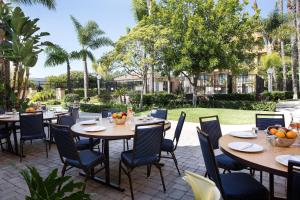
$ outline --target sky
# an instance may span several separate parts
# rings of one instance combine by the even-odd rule
[[[57,2],[56,10],[48,10],[44,7],[38,5],[28,6],[20,5],[26,14],[32,18],[39,18],[40,20],[38,24],[42,31],[48,32],[51,34],[47,38],[47,40],[60,45],[69,52],[80,49],[74,27],[70,19],[70,15],[72,15],[76,18],[84,25],[88,20],[93,20],[97,22],[99,26],[106,34],[110,38],[115,42],[121,36],[126,34],[126,27],[132,27],[136,24],[132,11],[131,0],[56,0]],[[54,67],[44,67],[44,64],[46,56],[42,52],[39,56],[38,62],[35,67],[30,70],[30,78],[42,78],[51,75],[57,75],[66,73],[66,67],[65,65]],[[261,10],[263,16],[265,16],[275,7],[275,0],[257,0],[258,5]],[[83,70],[83,65],[81,61],[71,61],[71,70]],[[110,48],[105,47],[95,51],[94,54],[97,59],[101,57],[105,52],[109,51]],[[89,72],[93,72],[91,68],[89,62]],[[254,0],[249,0],[250,4],[252,4]]]

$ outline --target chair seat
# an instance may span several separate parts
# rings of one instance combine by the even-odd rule
[[[148,157],[137,159],[132,160],[133,151],[131,150],[120,153],[122,154],[121,155],[121,159],[125,165],[132,167],[145,165],[149,164],[153,164],[155,162],[159,161],[159,160],[158,156],[154,156]]]
[[[221,155],[216,156],[216,160],[218,167],[223,169],[237,171],[244,169],[245,169],[245,165],[244,167],[242,164],[228,156],[224,154],[219,154]]]
[[[81,139],[75,142],[75,144],[77,149],[80,150],[85,150],[90,148],[90,140],[88,139]],[[99,144],[100,143],[100,139],[93,139],[93,147]]]
[[[172,140],[168,139],[163,139],[161,149],[162,151],[173,152],[174,148],[174,144]]]
[[[269,195],[268,194],[268,190],[261,184],[255,179],[248,174],[244,173],[230,173],[226,174],[220,174],[221,183],[224,190],[224,194],[226,199],[233,199],[231,200],[237,199],[242,200],[240,199],[251,200],[267,200]]]
[[[46,137],[46,135],[44,134],[42,135],[37,135],[23,136],[25,135],[21,136],[20,140],[28,140],[41,139],[45,139]]]
[[[87,169],[97,165],[103,162],[103,154],[101,153],[89,150],[83,150],[79,152],[79,155],[81,162],[82,165],[80,165],[79,161],[75,160],[68,159],[67,158],[65,162],[69,165],[79,168],[85,168]]]

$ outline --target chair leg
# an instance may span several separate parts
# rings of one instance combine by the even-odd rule
[[[62,177],[64,177],[66,171],[67,165],[65,163],[64,165],[61,172]]]
[[[207,177],[208,176],[208,172],[206,170],[204,177]]]
[[[134,200],[134,197],[132,183],[131,174],[131,170],[127,172],[129,174],[127,174],[129,181],[131,194],[132,200]]]
[[[46,156],[48,159],[48,143],[46,139],[43,141],[45,142],[46,152]]]
[[[180,177],[181,175],[180,171],[178,167],[178,163],[176,158],[174,152],[170,152],[174,161],[176,167],[179,175]]]
[[[84,192],[86,187],[87,181],[90,177],[90,170],[85,170],[85,174],[86,174],[84,182],[84,186],[82,191]]]
[[[149,165],[147,165],[147,177],[149,177],[151,173],[151,164]]]
[[[22,162],[23,152],[23,142],[24,141],[20,140],[20,162]]]
[[[264,182],[263,181],[263,173],[264,172],[260,171],[260,183]]]
[[[2,145],[2,140],[0,138],[0,141],[1,151],[4,152],[3,143]]]
[[[121,161],[120,159],[119,164],[119,176],[118,179],[119,177],[118,183],[120,186],[121,182],[121,166],[122,168],[121,164],[122,166]]]
[[[129,142],[128,141],[130,140],[126,139],[127,150],[129,150]]]
[[[166,189],[163,176],[161,166],[158,164],[154,165],[159,169],[160,174],[163,187],[164,192],[166,192]]]

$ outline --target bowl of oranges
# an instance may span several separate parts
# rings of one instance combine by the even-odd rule
[[[272,145],[280,147],[288,147],[292,145],[295,141],[297,137],[297,132],[294,131],[286,128],[284,127],[274,126],[270,126],[272,127],[268,127],[267,132],[269,141]]]
[[[126,121],[127,115],[127,113],[126,112],[122,112],[120,113],[114,113],[112,114],[112,118],[113,118],[116,125],[124,125]]]

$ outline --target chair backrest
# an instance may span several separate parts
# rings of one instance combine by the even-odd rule
[[[176,142],[175,146],[175,150],[177,147],[177,143],[178,145],[179,140],[182,130],[185,120],[186,116],[186,113],[185,112],[181,112],[177,125],[175,131],[173,142],[175,141]]]
[[[36,112],[34,113],[21,113],[19,114],[20,120],[20,128],[21,138],[25,136],[45,136],[44,127],[43,113],[41,112]]]
[[[69,127],[73,126],[76,122],[76,120],[75,122],[73,116],[69,115],[59,115],[58,120],[58,124],[61,125],[69,126]]]
[[[222,184],[220,178],[219,170],[216,163],[215,156],[212,145],[209,135],[204,132],[198,127],[197,126],[197,131],[200,144],[204,161],[208,175],[215,183],[219,190],[220,190],[221,194],[223,194],[223,189]]]
[[[163,137],[164,125],[164,121],[160,122],[159,122],[148,124],[144,124],[136,125],[133,146],[133,152],[132,161],[136,159],[151,157],[155,157],[160,158],[161,149],[161,145]]]
[[[155,118],[165,119],[166,121],[167,117],[168,111],[167,109],[155,109],[151,111],[150,115]]]
[[[218,149],[219,147],[219,139],[222,135],[222,133],[220,125],[218,116],[209,116],[207,117],[201,117],[199,118],[201,130],[209,135],[211,143],[212,143],[213,149]]]
[[[220,192],[213,181],[209,180],[209,179],[199,175],[195,173],[193,173],[189,171],[185,171],[185,174],[184,179],[191,187],[194,194],[194,199],[199,200],[220,200],[221,196]]]
[[[270,126],[276,125],[280,125],[284,127],[285,125],[285,121],[284,114],[256,114],[256,127],[260,130],[264,130],[268,128]]]
[[[62,161],[63,163],[65,159],[69,159],[79,161],[80,163],[80,160],[75,143],[74,142],[72,134],[69,126],[58,125],[56,124],[51,124],[50,129],[51,133],[52,133],[55,140],[56,145]]]
[[[0,107],[0,114],[5,114],[5,111],[3,107],[1,105]]]
[[[107,118],[108,116],[109,111],[111,114],[115,113],[120,111],[117,109],[112,108],[110,109],[103,109],[101,113],[102,114],[102,118]]]
[[[71,111],[71,116],[72,116],[75,123],[76,123],[77,119],[79,119],[79,108],[75,107],[77,108],[73,107]]]
[[[300,181],[300,172],[299,168],[300,166],[300,162],[290,160],[288,164],[288,173],[287,190],[287,200],[299,200],[300,198],[300,194],[298,190],[299,189]]]

